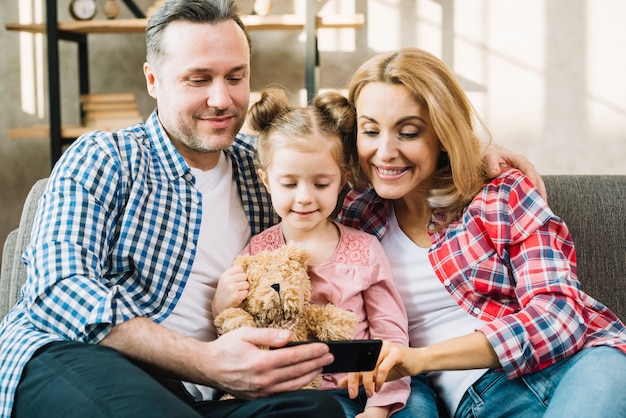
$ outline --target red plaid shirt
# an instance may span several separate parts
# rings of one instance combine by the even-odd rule
[[[623,323],[605,306],[582,291],[576,273],[576,256],[572,238],[565,223],[553,213],[527,178],[517,171],[512,170],[487,183],[458,219],[441,232],[432,233],[433,244],[429,251],[429,259],[439,279],[459,305],[470,314],[488,322],[480,331],[486,335],[497,354],[505,372],[511,378],[541,370],[587,347],[601,345],[614,346],[626,354],[626,329]],[[373,189],[352,190],[346,197],[340,219],[343,224],[374,234],[380,239],[385,233],[391,204],[377,195]]]

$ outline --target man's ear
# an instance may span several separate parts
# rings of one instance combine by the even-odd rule
[[[263,183],[268,191],[269,192],[271,193],[270,186],[269,188],[269,183],[268,179],[267,174],[263,169],[258,169],[257,172]]]
[[[155,99],[157,99],[157,92],[156,85],[158,82],[156,75],[150,63],[145,62],[143,66],[143,70],[146,81],[147,89],[148,94]]]

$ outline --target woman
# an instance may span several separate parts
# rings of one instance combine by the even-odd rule
[[[490,181],[481,162],[480,142],[473,130],[473,122],[479,120],[455,77],[442,61],[421,49],[410,48],[377,56],[364,63],[354,74],[349,85],[349,99],[357,111],[357,135],[353,146],[356,186],[366,186],[351,191],[344,202],[341,222],[377,235],[385,249],[408,314],[410,347],[386,342],[375,373],[351,374],[348,381],[352,397],[361,381],[369,396],[386,381],[408,375],[413,376],[411,397],[403,413],[407,416],[437,416],[436,402],[441,401],[450,416],[559,416],[619,416],[626,408],[626,333],[624,325],[609,309],[580,290],[573,242],[565,223],[553,213],[532,183],[517,170],[508,170]]]

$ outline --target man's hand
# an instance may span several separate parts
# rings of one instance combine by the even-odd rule
[[[280,392],[298,390],[309,383],[321,372],[323,367],[332,363],[334,359],[327,345],[322,343],[314,343],[273,350],[264,349],[259,347],[282,347],[289,341],[291,334],[289,330],[244,327],[229,332],[214,341],[206,342],[185,336],[155,323],[148,318],[138,317],[113,327],[100,344],[110,347],[162,374],[183,380],[221,389],[242,399],[251,399],[263,397]]]
[[[285,330],[243,327],[229,332],[207,344],[207,356],[209,360],[201,365],[212,381],[209,386],[217,387],[241,399],[251,399],[263,397],[281,392],[297,390],[311,382],[322,370],[323,366],[332,363],[333,359],[326,344],[318,343],[305,344],[273,350],[262,349],[258,346],[273,347],[282,347],[289,341],[291,333]]]
[[[212,304],[213,319],[226,308],[239,306],[248,294],[249,284],[246,274],[241,266],[237,265],[233,265],[220,276]]]
[[[504,170],[511,167],[519,170],[525,174],[535,186],[543,198],[547,201],[547,193],[544,182],[539,173],[527,157],[523,155],[494,144],[490,144],[484,149],[483,160],[487,168],[487,173],[491,178],[495,178]]]

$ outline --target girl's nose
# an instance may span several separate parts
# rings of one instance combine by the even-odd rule
[[[300,185],[297,190],[296,197],[296,201],[301,204],[305,204],[310,202],[311,200],[311,193],[309,187],[306,185]]]

